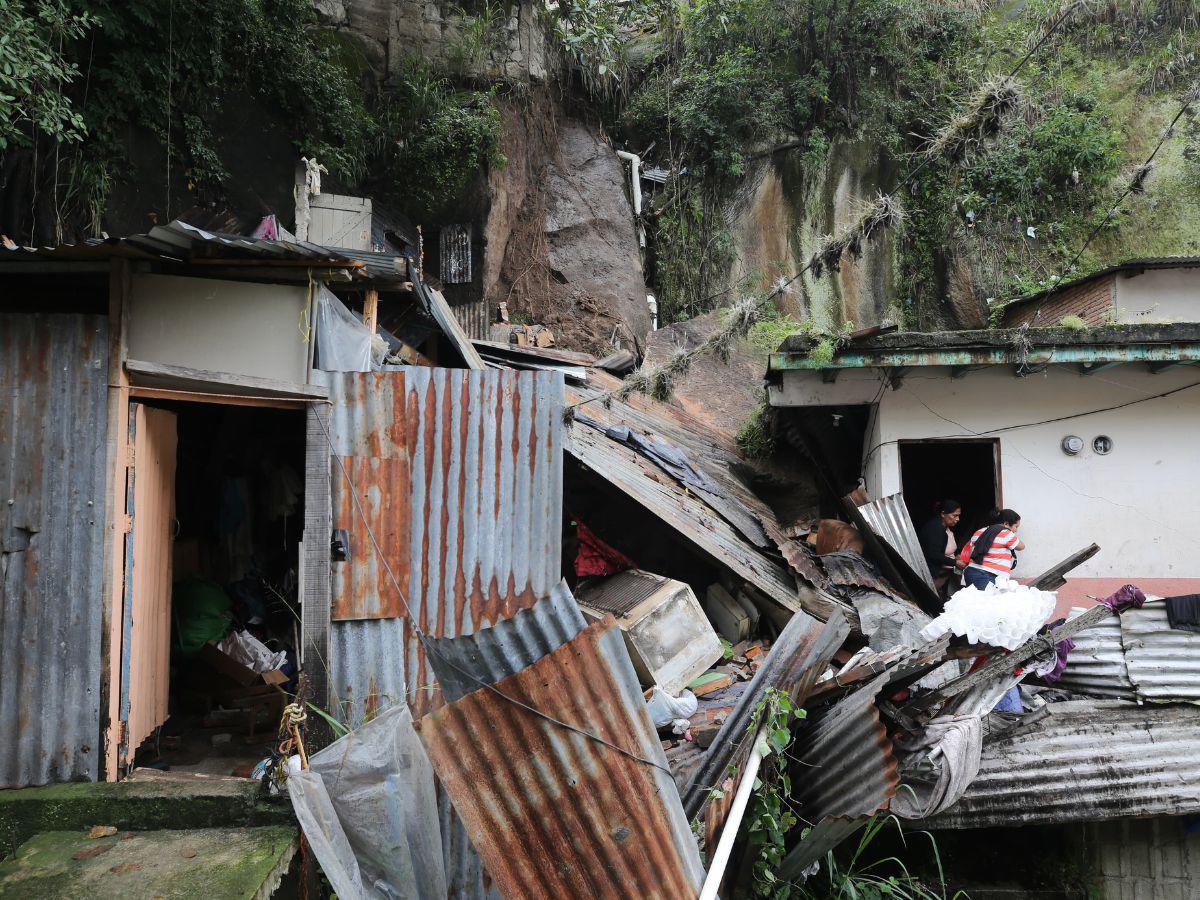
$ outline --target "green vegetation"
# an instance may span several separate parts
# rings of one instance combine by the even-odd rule
[[[354,44],[318,26],[310,0],[213,0],[201,4],[167,0],[0,0],[0,151],[29,154],[28,178],[5,187],[28,193],[35,220],[14,231],[98,231],[113,181],[136,174],[130,164],[134,142],[152,142],[167,159],[157,188],[169,216],[193,204],[221,203],[241,164],[230,121],[248,121],[248,128],[288,135],[297,156],[317,157],[339,185],[400,199],[415,217],[428,217],[453,202],[480,169],[503,161],[498,152],[500,121],[489,92],[457,89],[445,75],[413,62],[378,91],[364,75],[365,65]],[[492,16],[470,19],[464,56],[484,52],[475,44],[496,40],[499,4],[491,4]],[[183,177],[187,189],[166,202],[171,183]],[[53,195],[48,209],[35,205],[39,193]]]
[[[742,455],[748,459],[764,459],[770,457],[775,451],[777,443],[771,420],[771,408],[764,397],[754,409],[736,434],[736,442]]]

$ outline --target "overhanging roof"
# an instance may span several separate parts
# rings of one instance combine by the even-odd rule
[[[803,336],[792,336],[769,359],[769,372],[879,368],[948,366],[953,367],[1013,365],[1027,370],[1058,364],[1096,365],[1114,363],[1184,363],[1200,361],[1200,323],[1122,325],[1082,329],[1060,327],[1027,329],[1021,328],[934,332],[899,332],[862,339],[838,350],[831,361],[810,358],[811,341]]]
[[[13,271],[24,264],[51,262],[69,264],[106,262],[114,258],[200,266],[208,265],[249,266],[266,269],[298,269],[315,268],[344,270],[354,279],[402,282],[409,279],[408,259],[394,255],[326,247],[304,241],[272,240],[207,231],[177,220],[163,226],[156,226],[144,234],[90,240],[76,244],[66,244],[50,247],[5,247],[0,252],[0,272]]]

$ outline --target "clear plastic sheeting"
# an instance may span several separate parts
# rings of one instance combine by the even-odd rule
[[[320,285],[317,292],[316,313],[317,367],[325,371],[368,372],[373,370],[373,337],[369,328],[361,321],[324,285]]]
[[[447,889],[432,768],[414,728],[408,706],[399,703],[310,758],[310,770],[289,777],[287,784],[295,812],[311,848],[339,898],[406,898],[447,897]]]
[[[966,637],[973,643],[982,643],[1014,650],[1035,634],[1054,611],[1056,604],[1056,593],[1024,586],[1001,575],[995,582],[982,591],[970,585],[958,591],[947,602],[943,612],[920,632],[922,639],[933,640],[948,632]]]
[[[217,648],[235,661],[257,673],[262,673],[281,668],[287,661],[287,654],[283,651],[272,651],[247,630],[232,632],[218,643]]]

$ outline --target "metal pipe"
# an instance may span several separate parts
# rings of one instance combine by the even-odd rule
[[[633,205],[638,232],[639,246],[644,248],[646,244],[645,230],[641,222],[642,208],[642,197],[640,185],[640,156],[626,151],[616,150],[618,157],[629,161],[631,165],[631,191]]]
[[[762,725],[755,736],[752,750],[741,777],[737,791],[698,900],[716,900],[718,890],[745,812],[762,759],[768,752],[766,737],[766,726]]]

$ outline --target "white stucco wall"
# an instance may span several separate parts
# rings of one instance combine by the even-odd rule
[[[300,329],[306,325],[307,290],[305,286],[259,284],[211,279],[149,274],[132,277],[128,356],[132,359],[271,379],[298,384],[307,383],[308,346]]]
[[[1117,321],[1123,323],[1200,322],[1200,268],[1185,268],[1181,269],[1150,270],[1134,276],[1123,274],[1115,278],[1114,305]]]
[[[1075,572],[1077,577],[1200,577],[1200,386],[1167,398],[1151,400],[1117,410],[999,433],[1003,502],[1023,515],[1021,535],[1028,548],[1019,559],[1017,575],[1034,575],[1094,541],[1103,549]],[[868,490],[875,498],[900,491],[898,440],[955,437],[1112,406],[1200,382],[1200,369],[1182,367],[1151,376],[1144,365],[1125,365],[1082,377],[1074,367],[1053,366],[1044,373],[1015,379],[1007,367],[989,368],[952,380],[946,368],[912,369],[896,392],[889,387],[881,396],[869,448],[883,444],[869,456],[865,472]],[[868,382],[880,383],[878,369],[844,373],[834,385],[823,384],[818,373],[785,373],[783,386],[771,394],[776,404],[818,395],[831,404],[863,402],[875,395]],[[1066,456],[1059,444],[1069,433],[1084,438],[1085,448],[1077,457]],[[1092,451],[1091,440],[1102,433],[1112,438],[1115,448],[1105,457]]]

